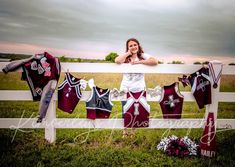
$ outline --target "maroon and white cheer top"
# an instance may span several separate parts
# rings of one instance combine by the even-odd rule
[[[191,90],[200,109],[204,108],[205,105],[210,104],[211,104],[211,86],[209,74],[209,68],[204,68],[204,67],[202,68],[196,72],[190,75],[188,78],[190,82],[192,90]]]
[[[179,86],[178,82],[176,82],[171,85],[163,87],[162,97],[160,100],[160,104],[163,115],[163,118],[168,119],[168,118],[173,119],[180,119],[181,117],[182,110],[184,97],[183,96],[179,91]]]
[[[149,126],[149,122],[150,106],[147,102],[146,97],[146,91],[134,92],[129,92],[131,91],[127,92],[127,101],[125,105],[123,106],[124,118],[124,127],[129,128],[136,128],[147,127]]]
[[[81,87],[86,87],[86,81],[82,79],[74,77],[73,75],[69,73],[65,73],[65,78],[63,82],[58,86],[58,108],[65,112],[72,113],[74,110],[82,95],[81,91]]]

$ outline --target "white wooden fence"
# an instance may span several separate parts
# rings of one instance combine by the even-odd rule
[[[124,128],[124,124],[123,119],[114,118],[106,119],[99,119],[93,120],[77,118],[56,118],[56,108],[57,92],[55,92],[49,107],[45,121],[40,124],[36,123],[36,118],[0,118],[0,128],[14,128],[18,129],[27,128],[45,128],[45,138],[50,142],[54,142],[56,139],[56,128],[93,128],[116,129],[120,129]],[[148,73],[171,74],[179,74],[180,77],[183,74],[188,74],[192,73],[196,71],[202,67],[201,65],[163,64],[155,66],[136,65],[124,64],[119,65],[115,64],[97,63],[61,63],[62,69],[62,73],[69,69],[69,72],[88,73],[126,73],[124,72],[133,73]],[[204,127],[205,119],[150,119],[149,126],[148,128],[200,128]],[[217,118],[218,102],[235,102],[235,92],[219,92],[220,80],[217,89],[212,89],[212,104],[206,107],[206,113],[212,110],[215,114],[215,118]],[[31,91],[13,90],[0,90],[0,101],[18,101],[23,100],[32,101]],[[217,119],[216,124],[216,128],[228,128],[235,129],[235,119]],[[222,75],[235,75],[235,66],[230,66],[224,65]],[[194,97],[193,97],[191,92],[181,92],[184,96],[184,101],[195,101]],[[88,98],[90,91],[84,91],[81,100],[84,101]],[[151,97],[147,94],[147,101],[157,101],[156,97]],[[1,71],[4,66],[9,63],[4,62],[0,62],[0,67]],[[112,101],[120,101],[120,98],[113,98]]]

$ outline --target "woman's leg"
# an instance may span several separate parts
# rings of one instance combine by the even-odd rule
[[[122,118],[124,118],[124,112],[123,108],[126,103],[126,101],[121,101],[122,105]]]
[[[127,137],[128,135],[128,129],[126,128],[124,128],[123,133],[123,138]],[[124,118],[124,112],[123,108],[126,103],[126,101],[121,101],[122,105],[122,118]]]

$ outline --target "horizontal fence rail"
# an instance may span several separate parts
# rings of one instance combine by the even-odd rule
[[[54,94],[49,107],[46,118],[41,124],[36,123],[36,118],[31,117],[29,118],[0,118],[0,128],[9,128],[13,129],[30,128],[40,128],[45,129],[45,138],[50,142],[54,142],[56,139],[56,128],[62,128],[66,129],[71,128],[81,128],[114,129],[123,129],[124,127],[123,119],[118,118],[102,119],[92,120],[81,118],[56,118],[56,112],[57,90]],[[168,74],[189,74],[195,72],[203,66],[201,65],[173,64],[160,64],[156,66],[135,65],[125,64],[120,65],[112,63],[61,63],[62,68],[62,72],[92,73],[141,73]],[[205,118],[201,119],[177,119],[179,120],[171,119],[160,119],[150,118],[149,126],[148,129],[163,128],[202,128],[205,124]],[[0,90],[0,101],[33,101],[30,90]],[[219,92],[220,81],[218,87],[219,88],[212,90],[213,102],[211,109],[216,110],[217,115],[218,102],[235,102],[235,92]],[[222,128],[235,129],[235,119],[217,119],[216,124],[216,128]],[[233,66],[224,65],[222,75],[235,75],[235,67]],[[195,100],[191,92],[180,92],[183,94],[185,102],[190,102]],[[81,101],[86,101],[91,93],[90,91],[83,91]],[[159,101],[159,97],[152,97],[147,94],[147,101]],[[112,97],[112,101],[120,101],[126,98],[124,97]],[[9,62],[0,62],[0,67],[1,71]],[[22,72],[20,68],[17,72]],[[207,106],[206,113],[209,110]]]
[[[40,124],[36,123],[37,118],[5,118],[0,120],[0,127],[3,128],[19,129],[28,128],[45,128],[50,126],[54,126],[56,128],[61,128],[65,129],[74,128],[84,128],[88,129],[92,128],[113,129],[123,129],[123,123],[124,125],[123,119],[116,118],[92,120],[80,118],[56,118],[53,122],[49,124],[45,121],[44,121]],[[179,119],[153,119],[153,118],[149,120],[149,125],[148,129],[163,128],[171,128],[175,129],[182,128],[202,128],[206,120],[202,119],[189,119],[191,118],[185,119],[187,118]],[[235,123],[234,119],[218,119],[217,122],[217,128],[220,128],[235,129]]]
[[[167,74],[188,74],[192,73],[196,71],[202,67],[202,65],[182,64],[160,64],[156,66],[149,66],[138,64],[137,65],[125,64],[104,63],[61,63],[62,68],[62,72],[66,72],[67,71],[71,72],[88,73],[146,73]],[[223,68],[222,75],[235,75],[235,68],[234,66],[224,65]],[[0,62],[0,67],[1,71],[2,69],[5,65],[9,64],[9,62]],[[19,72],[23,71],[21,70],[23,69],[18,69]]]

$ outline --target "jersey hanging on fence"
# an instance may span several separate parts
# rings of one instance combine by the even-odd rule
[[[38,123],[42,122],[42,120],[46,115],[48,108],[57,84],[59,79],[61,68],[59,59],[53,56],[46,52],[45,52],[41,54],[36,54],[30,58],[18,60],[12,62],[8,64],[4,67],[3,72],[6,73],[11,71],[15,71],[17,69],[21,67],[23,68],[22,79],[22,80],[26,80],[29,86],[34,101],[38,100],[39,101],[40,99],[39,108],[39,117],[37,121]]]
[[[74,77],[73,75],[69,73],[65,73],[65,78],[63,82],[58,86],[58,108],[65,112],[72,113],[74,110],[82,95],[81,92],[81,87],[84,88],[86,87],[86,81],[82,79]]]
[[[132,92],[128,91],[130,92],[127,92],[127,101],[125,105],[123,106],[124,118],[124,127],[129,128],[136,128],[147,127],[149,126],[149,122],[150,106],[151,105],[147,104],[146,95],[146,91],[136,92],[137,93]]]
[[[40,100],[42,95],[43,89],[47,84],[50,80],[54,80],[58,81],[59,80],[60,72],[60,63],[58,58],[54,57],[48,53],[46,52],[43,54],[37,54],[29,61],[24,64],[23,65],[23,71],[22,78],[26,79],[27,82],[30,88],[34,100]]]
[[[192,90],[193,96],[194,96],[197,103],[200,109],[204,108],[205,105],[210,104],[211,104],[211,86],[209,74],[209,68],[206,68],[204,67],[202,68],[196,72],[190,75],[188,78],[190,82]]]
[[[160,104],[163,115],[163,118],[168,119],[168,118],[173,119],[180,119],[181,117],[182,110],[184,97],[183,96],[179,91],[179,84],[180,83],[176,82],[171,85],[163,87],[162,97],[160,100]]]
[[[113,104],[112,104],[111,100],[111,96],[110,91],[109,89],[103,89],[93,85],[90,98],[87,100],[86,104],[87,114],[87,118],[91,119],[102,118],[109,118],[111,113]]]

